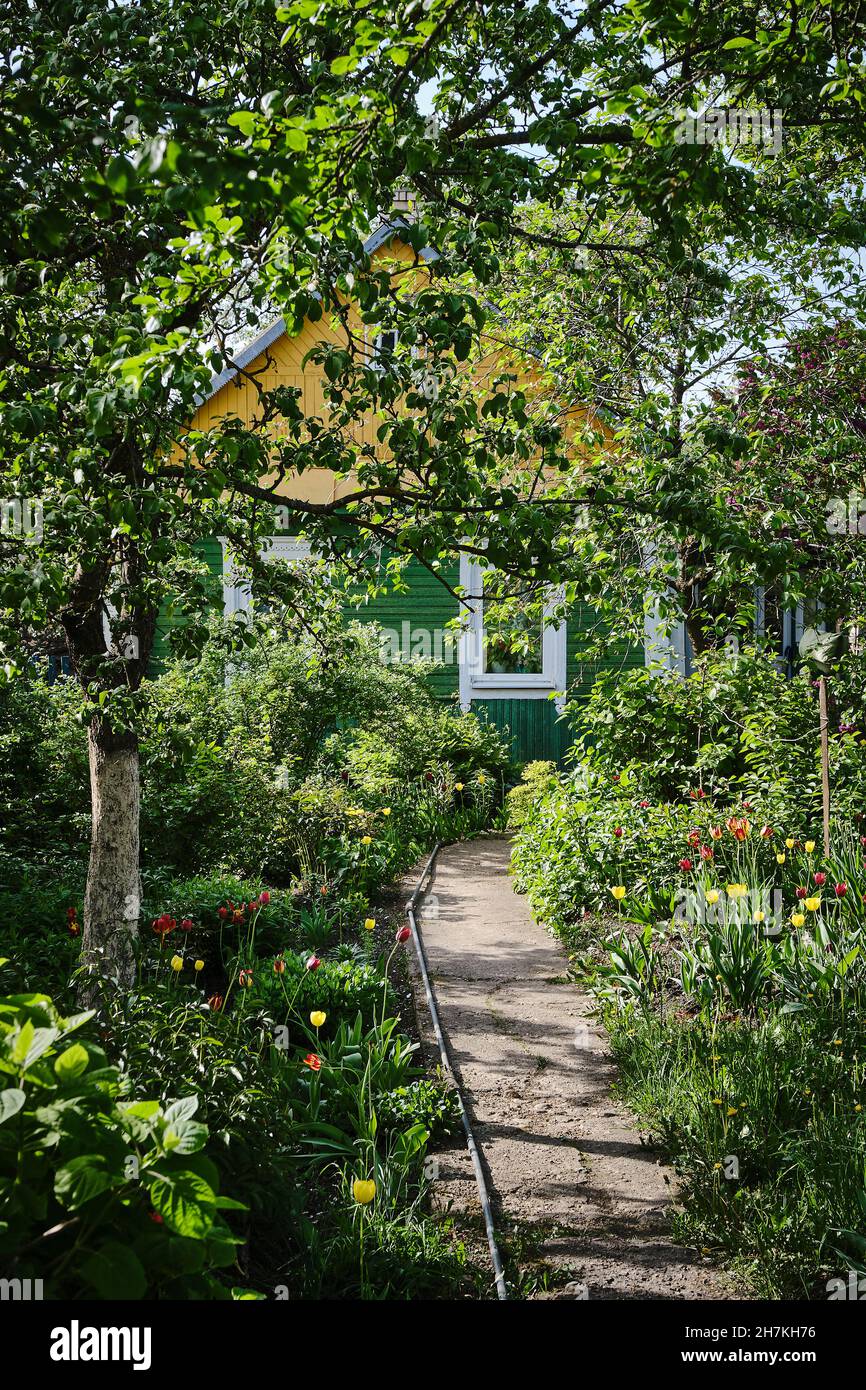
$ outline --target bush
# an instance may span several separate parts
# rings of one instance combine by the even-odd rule
[[[230,1296],[217,1271],[235,1266],[237,1241],[221,1213],[243,1207],[220,1194],[217,1170],[201,1153],[208,1139],[207,1127],[195,1119],[196,1098],[182,1098],[162,1107],[157,1101],[131,1099],[120,1072],[81,1030],[93,1014],[63,1018],[46,995],[0,997],[0,1070],[7,1085],[0,1095],[0,1258],[4,1278],[42,1279],[47,1298],[141,1299],[147,1297],[217,1298]]]

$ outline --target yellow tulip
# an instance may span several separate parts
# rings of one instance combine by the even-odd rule
[[[457,782],[454,787],[455,791],[460,792],[464,789],[464,784],[461,782]]]
[[[713,905],[717,903],[720,895],[718,890],[708,890],[706,897],[707,904]]]
[[[786,856],[784,852],[776,854],[776,860],[777,864],[782,865],[786,862]]]
[[[486,781],[486,778],[484,774],[479,774],[477,781],[478,780],[479,785],[484,785]]]
[[[821,904],[821,900],[820,896],[813,896],[805,899],[805,906],[809,911],[816,912],[819,910]]]
[[[805,915],[800,912],[794,912],[791,916],[792,925],[797,928],[801,928],[805,922]]]
[[[805,849],[806,853],[811,855],[815,849],[815,840],[807,840],[805,843]]]
[[[183,958],[175,954],[171,959],[171,967],[173,971],[178,972],[182,970],[183,966]]]
[[[622,901],[626,895],[626,888],[621,885],[613,886],[610,890],[614,899],[618,902]]]
[[[318,1029],[326,1022],[326,1013],[319,1010],[310,1012],[310,1022],[312,1026]]]
[[[363,1206],[372,1202],[376,1194],[376,1186],[375,1181],[371,1180],[354,1179],[352,1189],[352,1194],[356,1203]]]
[[[199,973],[204,967],[204,961],[199,959],[194,962],[194,970]]]
[[[383,808],[382,815],[386,817],[391,815],[391,808],[389,807],[387,808]]]
[[[785,839],[785,844],[787,849],[794,849],[795,840],[791,837]]]
[[[369,835],[365,835],[361,837],[361,843],[364,845],[369,845],[372,841],[372,837]]]
[[[364,922],[364,926],[365,930],[370,931],[374,931],[376,924],[375,919],[367,918]]]
[[[755,924],[762,924],[765,920],[765,914],[763,910],[758,910],[755,914],[754,919]]]

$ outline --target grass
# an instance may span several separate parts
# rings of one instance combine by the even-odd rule
[[[866,1153],[866,1081],[866,1029],[849,1018],[843,1037],[821,1017],[770,1015],[759,1021],[668,1018],[640,1010],[617,1011],[610,1005],[604,1017],[620,1070],[619,1094],[648,1123],[684,1180],[683,1209],[676,1217],[676,1237],[727,1256],[760,1296],[771,1298],[826,1297],[827,1280],[855,1266],[864,1224]]]

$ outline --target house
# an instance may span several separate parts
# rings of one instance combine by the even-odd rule
[[[472,709],[509,734],[516,760],[560,760],[571,738],[570,726],[561,718],[566,688],[573,695],[587,692],[600,670],[642,665],[648,656],[641,647],[612,646],[602,663],[587,671],[578,662],[580,632],[594,619],[589,609],[578,604],[559,626],[547,621],[525,639],[526,649],[518,659],[508,650],[501,633],[485,621],[482,566],[475,560],[464,556],[441,574],[445,585],[415,561],[407,570],[408,593],[390,593],[361,608],[346,605],[347,618],[377,622],[383,629],[383,658],[391,660],[422,656],[441,663],[430,678],[435,694],[464,710]],[[190,425],[204,430],[228,415],[252,422],[260,398],[249,377],[255,376],[269,389],[278,384],[297,388],[304,415],[322,416],[324,404],[322,368],[303,361],[311,348],[332,334],[324,319],[314,324],[307,320],[299,336],[289,337],[283,320],[276,320],[235,356],[234,363],[213,380]],[[217,537],[204,547],[211,571],[222,578],[224,611],[229,615],[243,610],[250,603],[250,591],[233,572],[230,555]],[[323,469],[308,470],[283,487],[282,494],[314,502],[336,500],[352,484]],[[408,223],[392,215],[371,234],[363,249],[371,257],[416,259],[400,235]],[[287,560],[301,559],[310,549],[302,536],[290,534],[287,509],[275,505],[274,530],[264,552]],[[463,591],[463,635],[456,641],[452,624],[459,608],[449,588]],[[172,618],[163,613],[156,645],[156,660],[166,653],[166,632]],[[429,247],[420,253],[421,262],[435,262],[436,252]],[[372,418],[363,428],[371,443],[375,436]]]

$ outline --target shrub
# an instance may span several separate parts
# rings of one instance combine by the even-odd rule
[[[81,1030],[93,1014],[63,1018],[46,995],[0,997],[0,1070],[7,1084],[0,1096],[0,1253],[4,1278],[41,1278],[48,1298],[229,1297],[228,1290],[216,1272],[235,1265],[237,1240],[221,1215],[227,1209],[243,1210],[240,1204],[220,1195],[217,1171],[201,1152],[208,1140],[208,1128],[194,1118],[198,1101],[187,1096],[164,1106],[153,1100],[130,1099],[121,1073]]]

